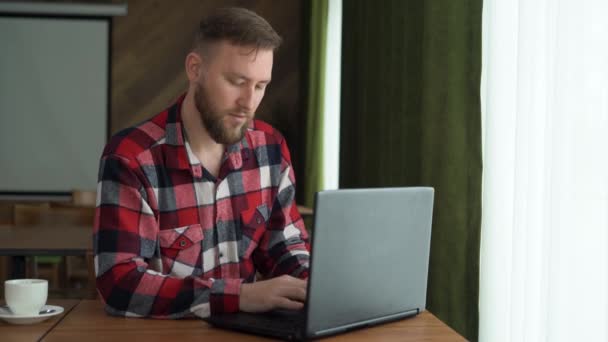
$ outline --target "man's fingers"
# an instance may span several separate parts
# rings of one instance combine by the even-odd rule
[[[279,293],[278,294],[282,297],[289,298],[287,299],[303,302],[306,300],[306,290],[301,288],[295,287],[283,287],[279,289]]]
[[[298,278],[294,278],[296,286],[297,286],[303,289],[307,289],[307,280],[303,280]]]
[[[305,280],[290,276],[288,276],[286,275],[284,279],[292,286],[294,286],[305,289],[307,288],[307,284],[308,280],[307,279]]]
[[[239,300],[239,306],[242,311],[251,312],[261,312],[279,308],[294,310],[302,309],[307,295],[307,281],[286,275],[279,277],[254,283],[241,285],[241,292]]]
[[[303,309],[304,305],[304,303],[296,301],[291,300],[285,297],[278,297],[275,305],[277,309],[298,310],[299,310]]]

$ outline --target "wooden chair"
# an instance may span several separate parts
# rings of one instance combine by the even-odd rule
[[[96,191],[76,190],[75,189],[72,193],[72,204],[76,206],[91,207],[95,207],[96,205]]]
[[[94,268],[94,257],[92,251],[85,256],[66,256],[66,271],[69,281],[77,283],[83,281],[87,281],[88,298],[97,298],[97,293],[95,287],[96,278]],[[84,190],[72,190],[71,199],[69,202],[55,202],[51,203],[51,207],[70,208],[95,208],[96,204],[96,191]]]
[[[51,207],[65,208],[84,207],[94,208],[96,205],[96,191],[75,190],[71,192],[71,197],[69,201],[64,201],[60,202],[58,201],[50,203]]]
[[[314,210],[308,207],[301,205],[297,205],[297,208],[304,222],[306,229],[312,238],[313,229],[313,226]]]
[[[44,273],[51,282],[53,284],[57,284],[60,280],[60,275],[59,277],[60,269],[59,260],[46,257],[26,257],[26,272],[25,276],[29,278],[35,278],[39,277],[38,270],[38,264],[42,264],[46,271]],[[10,221],[11,225],[22,224],[27,226],[28,216],[27,212],[31,211],[46,210],[51,206],[48,202],[16,203],[12,202],[11,205],[11,219]]]
[[[0,230],[13,225],[13,202],[9,201],[1,200],[0,203]],[[0,256],[0,284],[4,284],[5,280],[9,279],[10,265],[11,258],[7,256]],[[0,286],[0,298],[4,298],[4,286]]]
[[[94,257],[91,251],[85,257],[77,256],[70,256],[66,257],[66,267],[69,280],[78,281],[88,281],[89,283],[94,285],[95,279],[96,279],[94,269]],[[84,190],[72,190],[71,203],[62,205],[65,207],[74,207],[95,208],[96,204],[96,191]],[[92,298],[96,298],[95,286],[92,286],[91,292]]]
[[[297,205],[297,208],[300,214],[303,218],[310,217],[314,215],[314,213],[313,209],[310,208],[302,205]]]
[[[94,219],[95,211],[94,207],[43,206],[16,204],[14,208],[14,224],[18,226],[21,225],[48,225],[49,227],[61,225],[72,225],[88,227],[92,228]],[[32,276],[37,277],[37,269],[50,269],[47,277],[50,281],[49,286],[55,290],[68,289],[69,280],[74,277],[84,280],[85,284],[82,288],[86,289],[94,286],[94,277],[91,279],[90,265],[87,258],[69,256],[67,257],[45,256],[35,258]],[[80,270],[78,270],[77,264],[80,264]]]
[[[0,284],[4,284],[5,280],[8,280],[9,278],[10,257],[6,256],[0,256]],[[0,286],[0,298],[4,298],[4,286]]]
[[[2,200],[1,202],[0,200],[0,228],[2,228],[2,226],[9,226],[13,225],[13,211],[14,203],[11,201]]]
[[[94,220],[94,208],[76,207],[51,207],[20,204],[16,204],[14,207],[14,225],[46,225],[51,226],[66,225],[93,226]]]

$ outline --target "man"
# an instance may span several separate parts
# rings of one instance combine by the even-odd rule
[[[247,9],[227,8],[215,11],[201,22],[192,51],[185,58],[185,68],[189,83],[188,91],[172,106],[138,126],[124,130],[111,139],[101,157],[98,190],[99,195],[94,235],[97,287],[109,314],[138,317],[177,318],[193,315],[204,317],[217,313],[238,311],[259,312],[275,309],[301,309],[306,296],[309,254],[308,238],[294,201],[295,181],[287,145],[282,136],[269,125],[253,118],[271,78],[274,51],[282,40],[265,20]],[[268,280],[255,282],[256,271]]]

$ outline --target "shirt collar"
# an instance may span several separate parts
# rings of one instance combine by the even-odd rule
[[[165,161],[167,166],[176,169],[190,169],[193,175],[200,178],[202,175],[202,164],[192,151],[186,137],[181,115],[182,104],[186,94],[182,94],[177,100],[168,110],[168,114],[166,128],[166,134],[165,143],[176,148],[169,153],[165,153]],[[243,161],[249,158],[250,152],[248,138],[248,132],[246,132],[244,137],[237,143],[227,146],[222,161],[220,170],[233,171],[241,169],[243,165]],[[252,129],[251,123],[247,131]]]
[[[189,169],[190,165],[188,161],[188,157],[187,152],[184,146],[184,137],[182,131],[181,109],[185,94],[182,94],[176,101],[176,102],[167,109],[167,116],[165,130],[165,142],[164,140],[165,149],[164,156],[165,166],[174,169]]]

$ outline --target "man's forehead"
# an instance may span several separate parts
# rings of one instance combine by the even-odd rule
[[[215,56],[216,61],[221,65],[223,71],[238,74],[243,77],[257,81],[262,80],[270,80],[272,71],[273,59],[273,51],[269,49],[263,49],[252,46],[240,46],[232,44],[224,44],[218,47]]]

